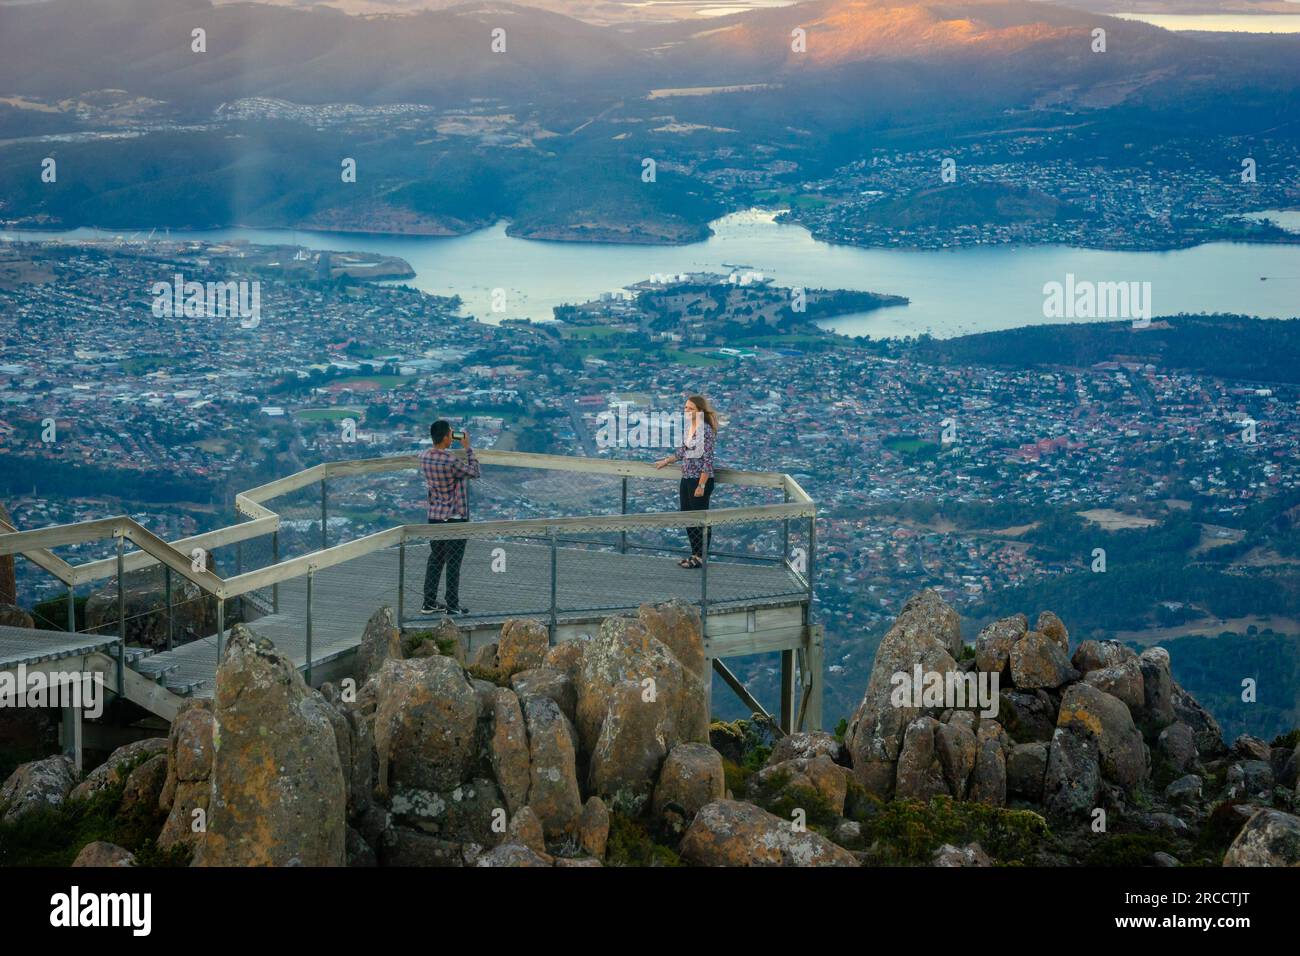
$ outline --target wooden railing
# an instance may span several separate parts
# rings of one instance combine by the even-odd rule
[[[314,573],[389,547],[402,546],[412,540],[469,539],[534,536],[548,540],[553,552],[565,531],[619,532],[626,551],[626,531],[637,529],[676,529],[774,521],[782,522],[782,561],[811,601],[816,537],[815,503],[791,476],[779,473],[717,469],[715,483],[781,490],[784,503],[688,512],[626,513],[628,478],[675,480],[681,476],[677,468],[658,470],[650,463],[485,450],[475,453],[484,466],[538,469],[621,477],[623,514],[431,524],[403,524],[329,547],[327,536],[328,509],[327,482],[332,478],[419,469],[419,458],[413,455],[323,463],[236,495],[235,508],[250,520],[168,543],[126,515],[24,531],[0,521],[0,555],[22,555],[69,586],[69,630],[75,630],[73,593],[77,585],[116,576],[118,583],[119,636],[125,645],[122,575],[161,564],[167,576],[170,608],[170,576],[174,571],[217,599],[217,655],[220,660],[226,600],[283,583],[306,575],[309,596]],[[266,503],[319,482],[321,486],[322,548],[297,557],[279,561],[278,544],[281,517]],[[274,564],[226,577],[196,566],[190,555],[195,548],[205,550],[272,535]],[[72,566],[49,549],[113,538],[117,539],[117,556]],[[799,567],[789,559],[790,521],[808,519],[808,547]],[[706,614],[708,606],[707,561],[701,579],[701,609]],[[139,551],[125,554],[125,541],[133,543]],[[308,623],[308,673],[311,659]]]

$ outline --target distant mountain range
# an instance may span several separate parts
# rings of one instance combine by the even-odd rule
[[[244,96],[271,96],[299,102],[445,103],[478,96],[542,97],[598,90],[614,95],[643,94],[653,87],[832,76],[838,71],[875,67],[903,86],[926,80],[899,69],[909,63],[969,96],[974,68],[991,95],[1002,97],[1069,86],[1080,99],[1111,86],[1106,97],[1122,99],[1152,86],[1213,82],[1289,87],[1300,85],[1300,41],[1253,45],[1248,61],[1233,55],[1233,38],[1199,42],[1150,26],[1031,0],[823,0],[688,22],[600,27],[537,7],[495,2],[473,3],[397,16],[353,17],[327,8],[301,9],[261,4],[216,5],[204,0],[50,0],[0,8],[0,93],[62,99],[96,89],[116,89],[201,109]],[[189,35],[198,26],[207,31],[207,53],[191,52]],[[1108,31],[1105,55],[1092,52],[1090,34],[1098,26]],[[505,29],[506,53],[494,53],[490,45],[493,28]],[[792,50],[792,30],[806,30],[806,53]]]

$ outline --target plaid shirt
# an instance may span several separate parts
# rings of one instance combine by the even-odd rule
[[[420,465],[426,482],[428,505],[427,517],[429,521],[443,521],[453,518],[468,518],[465,479],[480,477],[480,466],[472,449],[468,449],[463,463],[448,449],[430,447],[420,453]]]
[[[714,475],[714,461],[715,439],[713,428],[705,421],[700,421],[693,442],[689,437],[689,424],[687,428],[687,436],[677,450],[677,456],[681,464],[681,472],[684,478],[699,478],[702,473],[710,476]]]

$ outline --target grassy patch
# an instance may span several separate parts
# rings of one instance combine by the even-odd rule
[[[608,866],[657,867],[675,867],[683,865],[676,852],[671,848],[654,841],[643,824],[623,813],[615,811],[610,814],[610,828],[605,861]]]
[[[1050,832],[1044,819],[1031,811],[1005,809],[977,803],[956,802],[946,797],[935,797],[927,805],[915,800],[896,800],[885,803],[858,797],[854,802],[855,817],[862,824],[864,843],[872,847],[882,864],[928,864],[936,850],[945,843],[960,846],[975,841],[998,862],[1005,864],[1032,864]]]
[[[188,866],[190,849],[181,844],[164,851],[158,849],[155,840],[167,817],[154,803],[135,807],[127,814],[120,813],[123,792],[130,770],[153,755],[146,754],[122,767],[121,781],[84,800],[67,801],[57,806],[39,807],[10,822],[0,822],[0,866],[37,867],[69,867],[82,848],[91,842],[104,841],[116,844],[134,853],[140,866]]]

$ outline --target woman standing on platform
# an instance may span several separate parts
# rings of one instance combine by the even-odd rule
[[[682,476],[679,485],[680,511],[707,510],[714,485],[714,453],[718,418],[715,411],[702,395],[693,395],[687,400],[684,407],[684,441],[675,453],[656,462],[656,468],[661,469],[680,460]],[[690,556],[678,562],[682,568],[702,568],[705,542],[711,540],[711,529],[690,526],[687,531],[691,551]]]

